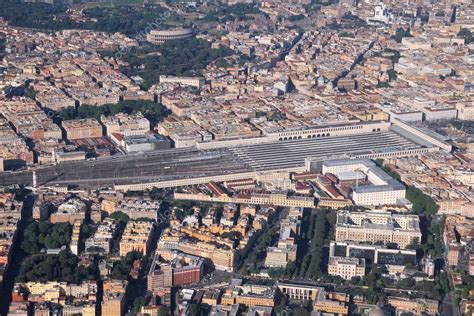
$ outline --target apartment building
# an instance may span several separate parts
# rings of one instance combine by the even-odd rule
[[[171,265],[167,262],[161,261],[158,254],[156,254],[151,266],[147,276],[147,288],[151,293],[157,294],[161,292],[165,288],[171,288],[173,285],[173,269]]]
[[[198,283],[202,278],[204,271],[204,258],[178,252],[174,251],[171,255],[173,258],[169,261],[162,259],[159,254],[155,255],[147,277],[147,289],[155,293],[166,287],[188,285]]]
[[[303,210],[302,208],[291,208],[288,214],[280,223],[280,230],[278,243],[276,247],[267,247],[267,255],[265,261],[265,266],[270,267],[279,267],[281,268],[286,267],[287,263],[291,261],[296,261],[297,245],[297,239],[300,233],[301,221]]]
[[[226,289],[221,298],[221,305],[229,305],[238,304],[243,305],[247,307],[264,306],[272,307],[275,306],[276,294],[276,287],[270,286],[256,285],[253,284],[249,285],[232,285],[227,289]]]
[[[116,210],[124,213],[129,216],[129,218],[134,220],[142,218],[147,218],[156,221],[158,220],[158,212],[161,203],[159,201],[148,198],[124,198],[123,200],[119,201],[117,205]]]
[[[229,247],[225,245],[215,242],[214,243],[208,242],[195,242],[183,240],[179,242],[177,249],[182,252],[201,257],[210,259],[214,265],[216,269],[220,270],[229,271],[233,271],[235,262],[235,254],[236,250]]]
[[[145,257],[148,253],[152,236],[152,232],[154,228],[154,224],[150,222],[144,221],[138,221],[130,220],[127,224],[122,235],[119,245],[119,252],[120,256],[125,256],[129,252],[133,251],[137,251],[142,252]]]
[[[102,115],[100,120],[105,127],[106,135],[110,136],[114,133],[120,134],[124,136],[140,136],[145,134],[150,131],[150,124],[149,120],[145,118],[141,112],[136,112],[138,113],[132,114],[119,113],[112,116],[108,116]]]
[[[102,136],[102,127],[99,122],[95,119],[91,118],[82,119],[68,120],[62,122],[62,126],[66,133],[66,138],[70,140],[80,139],[87,138],[96,138]]]
[[[161,75],[159,78],[159,82],[162,83],[171,83],[190,86],[193,86],[199,89],[205,84],[205,78],[203,77],[183,77],[169,76]]]
[[[201,193],[185,193],[175,192],[174,195],[175,199],[192,200],[215,202],[227,202],[240,204],[263,205],[271,205],[289,207],[303,207],[313,208],[315,205],[315,201],[314,197],[300,196],[289,196],[287,192],[261,193],[253,193],[249,195],[244,195],[242,194],[231,197],[224,195],[218,197],[214,197]]]
[[[111,250],[113,238],[115,237],[118,225],[113,219],[109,218],[105,218],[100,224],[92,236],[85,240],[85,251],[93,253],[96,252],[100,253],[109,254]]]
[[[49,281],[45,282],[37,282],[15,283],[12,295],[14,301],[21,302],[37,302],[58,304],[61,308],[63,315],[73,315],[80,314],[86,316],[94,316],[96,313],[97,289],[97,285],[96,281],[85,281],[79,284],[69,284],[65,282]],[[49,305],[41,306],[36,305],[35,314],[42,315],[42,312],[49,316],[50,310]]]
[[[435,300],[424,299],[420,298],[410,299],[412,298],[392,297],[388,297],[388,304],[394,307],[398,313],[406,312],[411,313],[415,315],[422,315],[426,314],[433,315],[437,315],[439,312],[439,302]]]
[[[474,228],[469,218],[463,216],[457,215],[451,215],[446,218],[443,236],[445,247],[447,251],[447,261],[450,266],[457,266],[464,250],[464,246],[468,244],[472,238],[474,232]]]
[[[127,290],[128,282],[123,280],[105,280],[103,286],[103,298],[101,307],[103,316],[120,316],[125,315],[126,311],[127,299]]]
[[[81,230],[82,220],[75,220],[73,224],[73,226],[71,236],[70,249],[73,254],[77,256],[81,250],[80,237]]]
[[[17,229],[19,221],[19,218],[11,217],[0,217],[0,283],[3,279],[3,276],[11,260],[12,250],[12,246],[16,239],[17,235]]]
[[[71,198],[65,202],[60,205],[57,210],[51,214],[50,219],[51,223],[60,223],[69,222],[72,226],[77,219],[82,222],[85,219],[87,207],[85,203],[81,200],[77,198]]]

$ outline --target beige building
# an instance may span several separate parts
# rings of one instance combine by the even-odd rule
[[[280,221],[279,241],[276,247],[267,247],[267,255],[265,261],[265,266],[270,267],[278,267],[282,268],[286,267],[287,263],[291,261],[296,261],[297,247],[296,240],[295,238],[300,235],[301,220],[303,213],[303,208],[291,208],[285,218]]]
[[[184,193],[174,192],[174,199],[193,200],[215,202],[219,202],[258,205],[270,205],[292,207],[307,207],[311,208],[315,206],[315,201],[313,197],[299,196],[289,196],[285,193],[258,193],[247,196],[242,195],[238,195],[234,197],[230,197],[226,195],[222,195],[218,197],[214,197],[201,193]]]
[[[193,86],[198,88],[200,89],[205,83],[205,78],[201,77],[185,77],[167,76],[161,75],[159,78],[159,82],[162,83],[175,83],[183,85]]]
[[[74,222],[71,236],[70,249],[73,254],[77,256],[79,253],[81,249],[80,248],[80,234],[81,230],[82,220],[75,220]]]
[[[122,238],[119,244],[119,252],[120,256],[125,256],[129,252],[133,251],[137,251],[141,252],[146,256],[149,250],[153,228],[153,223],[146,221],[136,221],[130,220],[127,224],[123,233]]]
[[[328,274],[341,277],[347,280],[349,280],[353,277],[357,276],[362,277],[365,275],[366,268],[365,259],[344,257],[330,257],[328,264]]]
[[[275,306],[276,288],[267,286],[259,285],[248,285],[240,286],[236,287],[232,286],[225,291],[221,298],[221,304],[225,305],[229,305],[238,304],[243,305],[247,307],[264,306],[271,307]]]
[[[398,297],[388,297],[388,304],[392,306],[399,312],[410,312],[416,315],[428,314],[432,314],[434,315],[438,314],[439,310],[438,305],[439,307],[439,301],[419,298],[414,299]]]
[[[73,198],[63,203],[58,207],[57,211],[51,214],[50,219],[51,223],[61,223],[68,222],[72,225],[74,222],[78,221],[82,222],[85,219],[87,207],[85,203],[81,199]]]
[[[463,103],[458,103],[456,106],[457,111],[458,109],[458,119],[463,120],[474,120],[474,103],[471,102],[471,104]]]
[[[403,249],[415,241],[421,241],[421,233],[419,223],[419,219],[417,215],[400,215],[396,214],[392,215],[390,212],[380,211],[351,212],[346,210],[342,210],[337,212],[336,235],[336,241],[352,241],[370,243],[384,242],[384,244],[391,243],[396,243],[398,247]]]
[[[102,115],[100,119],[102,123],[105,127],[106,135],[110,136],[114,133],[118,133],[124,136],[128,136],[143,135],[150,131],[150,122],[145,118],[141,112],[136,112],[138,113],[128,115],[124,113],[120,113],[113,116],[106,116]]]
[[[96,120],[92,118],[88,118],[86,119],[80,119],[63,121],[62,124],[63,127],[66,132],[66,137],[70,140],[86,138],[94,138],[102,136],[102,127],[100,123]]]
[[[39,301],[49,302],[61,305],[63,313],[63,315],[76,315],[93,316],[96,314],[97,284],[95,281],[86,281],[80,284],[68,284],[64,282],[48,281],[50,282],[35,282],[19,283],[15,284],[15,293],[19,293],[25,290],[28,292],[28,299],[30,302]]]
[[[126,296],[128,282],[120,280],[105,280],[103,286],[102,316],[117,316],[124,315],[126,311],[127,295]]]
[[[221,244],[217,244],[201,242],[180,242],[177,249],[182,252],[190,254],[201,257],[208,258],[212,261],[216,269],[220,270],[229,271],[233,271],[235,262],[234,263],[235,252],[236,250]]]
[[[296,249],[297,249],[296,245],[292,245],[292,248],[267,247],[267,254],[265,260],[265,266],[270,267],[285,267],[289,261],[296,261]]]
[[[122,212],[129,216],[130,219],[136,220],[142,218],[148,218],[157,221],[158,219],[158,211],[160,207],[160,202],[158,201],[147,198],[125,198],[118,202],[116,207],[116,211]]]

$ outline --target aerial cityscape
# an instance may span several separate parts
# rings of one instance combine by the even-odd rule
[[[474,315],[474,0],[0,0],[0,315],[43,316],[301,316],[352,315],[371,316]]]

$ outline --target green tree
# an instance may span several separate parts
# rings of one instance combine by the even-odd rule
[[[294,309],[293,309],[291,313],[292,316],[309,316],[310,314],[307,309],[306,309],[302,307],[298,307]]]
[[[113,212],[109,217],[116,220],[120,221],[122,223],[127,223],[129,219],[128,215],[120,211],[115,211],[117,212]]]
[[[169,314],[169,310],[168,308],[164,306],[160,306],[158,310],[158,316],[167,316]]]
[[[62,248],[60,247],[70,244],[71,226],[69,223],[63,223],[51,224],[47,222],[31,222],[25,230],[23,241],[20,246],[23,251],[28,254],[34,254],[39,253],[40,250],[44,248],[51,249]]]
[[[472,32],[469,29],[465,28],[461,28],[459,32],[458,31],[458,36],[463,37],[465,40],[465,44],[467,45],[473,42],[474,40]]]
[[[408,29],[406,30],[402,28],[397,28],[395,35],[394,34],[393,38],[396,42],[401,43],[402,39],[405,37],[411,37],[410,30]]]
[[[83,265],[79,264],[79,259],[68,251],[61,251],[58,255],[46,255],[42,254],[30,256],[22,262],[17,280],[19,282],[36,281],[34,282],[56,281],[74,283],[79,283],[87,279],[95,279],[97,273],[93,266],[87,267]]]
[[[132,252],[127,253],[125,257],[121,258],[122,259],[114,263],[111,274],[112,278],[117,279],[126,280],[132,267],[133,263],[137,260],[141,260],[143,256],[144,255],[140,252],[136,251],[132,251]]]
[[[133,302],[133,309],[135,313],[139,313],[140,312],[142,307],[145,305],[145,301],[144,297],[141,296],[136,298],[135,299]]]

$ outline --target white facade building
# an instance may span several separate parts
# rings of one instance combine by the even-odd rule
[[[324,162],[322,166],[322,174],[331,173],[337,176],[340,174],[344,175],[348,172],[363,172],[366,176],[366,180],[371,183],[368,185],[357,185],[352,188],[352,198],[355,203],[361,205],[398,205],[406,203],[405,196],[406,191],[404,185],[391,177],[381,169],[375,165],[375,163],[367,159],[338,159]]]

